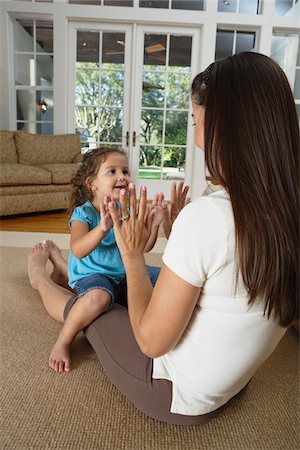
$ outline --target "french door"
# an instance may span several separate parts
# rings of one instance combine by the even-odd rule
[[[171,181],[181,179],[188,183],[191,179],[194,146],[190,115],[190,83],[198,68],[199,31],[194,29],[158,27],[141,25],[71,22],[69,33],[69,66],[68,119],[69,131],[79,133],[83,150],[101,145],[121,147],[127,150],[133,179],[138,187],[145,183],[150,199],[157,192],[163,192],[169,198]]]

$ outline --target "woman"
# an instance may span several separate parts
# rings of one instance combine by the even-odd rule
[[[298,316],[298,298],[297,261],[299,244],[298,227],[298,175],[299,131],[292,93],[285,75],[278,65],[268,57],[253,53],[242,53],[215,63],[194,79],[192,86],[192,101],[196,145],[205,150],[206,165],[214,183],[222,186],[218,191],[195,200],[183,209],[175,221],[163,258],[163,266],[154,290],[146,270],[143,251],[150,233],[146,226],[146,189],[142,189],[138,213],[121,222],[114,202],[109,203],[117,244],[121,253],[127,277],[128,309],[117,304],[107,313],[96,319],[85,331],[111,381],[145,414],[165,422],[186,425],[198,424],[209,419],[222,406],[246,386],[258,368],[271,354],[289,326]],[[39,290],[43,299],[50,294],[44,267],[49,251],[36,247],[30,259],[30,274],[32,285]],[[53,285],[50,290],[66,316],[77,299]],[[125,191],[120,192],[121,215],[128,214]],[[136,211],[135,188],[130,185],[130,211]]]

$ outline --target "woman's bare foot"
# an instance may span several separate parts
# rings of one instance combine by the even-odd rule
[[[53,271],[51,275],[51,279],[57,284],[65,288],[70,289],[68,285],[68,265],[66,260],[63,256],[61,251],[57,245],[50,239],[43,241],[43,245],[48,249],[49,253],[49,258],[53,265]]]
[[[59,372],[69,372],[71,369],[70,348],[70,344],[67,344],[59,337],[57,341],[52,350],[51,354],[49,358],[49,367],[53,369],[54,371]]]
[[[49,257],[49,253],[46,247],[39,243],[32,248],[29,254],[28,259],[28,274],[31,286],[38,291],[39,282],[47,275],[46,269],[46,265]]]

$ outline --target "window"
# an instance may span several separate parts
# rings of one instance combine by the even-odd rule
[[[246,0],[248,1],[242,0],[219,0],[218,3],[218,11],[221,12],[235,13],[254,14],[259,14],[260,2],[259,0]]]
[[[298,1],[299,0],[275,0],[275,15],[279,16],[283,16],[287,14],[294,6]]]
[[[216,47],[215,60],[219,60],[231,55],[243,52],[248,51],[254,50],[255,46],[255,32],[248,31],[226,30],[217,30],[216,43]]]
[[[33,19],[21,19],[14,22],[14,75],[16,99],[17,123],[17,129],[39,134],[53,134],[53,25],[52,21],[45,21]]]
[[[285,72],[289,81],[294,95],[296,107],[298,115],[300,121],[300,43],[300,34],[289,34],[277,33],[275,32],[272,37],[271,56],[282,68]]]

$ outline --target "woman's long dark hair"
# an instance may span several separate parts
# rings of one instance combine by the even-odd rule
[[[225,187],[231,199],[234,217],[239,270],[249,294],[249,304],[252,305],[258,296],[265,300],[265,313],[267,317],[274,316],[282,326],[288,326],[299,317],[299,280],[298,276],[299,248],[299,129],[295,105],[291,89],[284,73],[277,63],[268,57],[257,53],[242,53],[214,63],[195,77],[192,86],[192,98],[195,103],[205,107],[205,156],[207,167],[214,181]]]
[[[82,205],[87,201],[93,199],[93,194],[90,188],[90,184],[96,177],[102,163],[107,159],[108,155],[116,153],[123,155],[127,160],[127,155],[125,151],[119,149],[107,147],[100,147],[90,150],[84,154],[83,159],[76,173],[71,180],[72,188],[69,209],[69,214],[71,215],[75,207]]]

